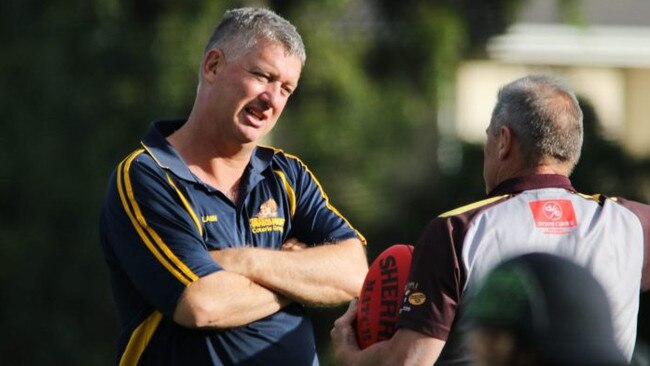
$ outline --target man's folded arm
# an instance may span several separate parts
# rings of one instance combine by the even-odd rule
[[[176,307],[173,317],[174,321],[183,326],[193,328],[210,328],[223,329],[241,326],[266,317],[278,311],[290,302],[284,297],[251,281],[247,278],[238,274],[222,270],[200,278],[189,285],[182,294]]]
[[[234,272],[246,277],[250,280],[298,302],[314,305],[334,305],[349,301],[354,297],[358,296],[368,268],[365,249],[360,240],[356,238],[348,238],[335,243],[325,243],[320,245],[299,250],[273,250],[258,248],[237,248],[214,251],[210,253],[217,263],[228,271]]]

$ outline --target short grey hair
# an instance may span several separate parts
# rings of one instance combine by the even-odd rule
[[[520,144],[520,148],[529,167],[533,167],[540,163],[543,158],[550,157],[559,162],[569,164],[572,171],[580,157],[583,140],[583,114],[575,94],[558,79],[548,75],[530,75],[516,80],[502,87],[499,91],[496,104],[494,108],[488,132],[497,134],[500,127],[504,125],[510,128]]]
[[[204,55],[212,49],[218,48],[222,50],[227,60],[236,59],[255,47],[259,40],[263,39],[283,45],[288,55],[296,55],[301,59],[303,66],[306,60],[306,53],[302,39],[295,27],[285,19],[268,9],[246,7],[226,11],[211,36],[204,49]]]

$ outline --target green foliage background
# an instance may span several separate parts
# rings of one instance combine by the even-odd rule
[[[505,29],[521,0],[376,0],[195,1],[113,0],[6,0],[0,3],[0,108],[3,112],[0,137],[0,259],[0,287],[2,295],[0,306],[0,359],[3,365],[113,365],[113,342],[118,329],[97,233],[98,214],[108,176],[116,164],[136,146],[151,120],[186,116],[192,104],[202,46],[225,9],[238,6],[268,6],[292,21],[303,35],[309,56],[299,86],[269,143],[301,157],[318,176],[335,206],[367,236],[369,260],[393,242],[413,242],[428,219],[441,212],[483,196],[481,146],[465,145],[440,128],[441,103],[452,88],[455,69],[461,58],[480,57],[486,38]],[[334,318],[344,309],[314,309],[322,364],[329,364],[328,332]],[[631,195],[638,194],[638,177],[603,169],[606,182]],[[583,177],[587,191],[599,189],[595,181]]]

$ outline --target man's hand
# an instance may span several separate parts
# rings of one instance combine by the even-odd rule
[[[357,307],[357,299],[355,298],[350,303],[345,313],[334,322],[334,326],[330,333],[334,350],[334,356],[338,365],[344,365],[353,364],[353,361],[346,359],[356,352],[360,351],[357,341],[355,328],[353,325],[356,319]]]
[[[380,366],[384,365],[427,366],[434,364],[444,346],[445,342],[418,332],[404,328],[398,329],[394,336],[388,340],[375,343],[362,350],[358,345],[356,338],[356,331],[354,325],[357,309],[357,300],[353,299],[346,312],[334,322],[334,326],[330,333],[334,352],[335,361],[338,366]]]
[[[304,249],[308,247],[308,245],[299,241],[299,240],[295,238],[291,238],[286,241],[285,241],[281,247],[281,250],[288,251],[292,251]]]

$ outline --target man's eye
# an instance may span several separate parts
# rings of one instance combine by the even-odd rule
[[[286,95],[291,95],[293,93],[293,89],[290,87],[284,86],[286,87],[282,87],[283,90]]]
[[[270,75],[258,72],[253,72],[253,73],[258,79],[266,81],[270,81],[271,78]]]

